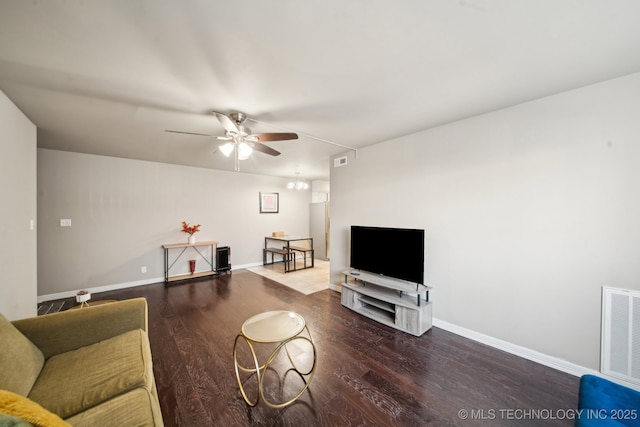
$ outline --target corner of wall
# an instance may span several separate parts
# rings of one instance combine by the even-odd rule
[[[0,287],[0,311],[10,320],[33,316],[37,315],[37,238],[36,229],[37,205],[36,201],[37,193],[36,177],[37,173],[36,127],[13,103],[4,93],[0,92],[0,181],[7,183],[19,183],[19,185],[4,185],[0,187],[0,198],[5,206],[11,206],[11,209],[0,209],[0,269],[3,283]]]

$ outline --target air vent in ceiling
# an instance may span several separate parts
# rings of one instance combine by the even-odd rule
[[[344,157],[335,158],[334,161],[334,168],[337,167],[347,165],[347,156],[342,156]]]

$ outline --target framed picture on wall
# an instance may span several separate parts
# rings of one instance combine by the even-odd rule
[[[259,192],[260,202],[260,213],[279,213],[279,193],[265,193]]]

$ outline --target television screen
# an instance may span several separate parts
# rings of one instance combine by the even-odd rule
[[[351,268],[365,271],[424,285],[424,230],[418,229],[391,228],[360,226],[351,226],[350,263]]]

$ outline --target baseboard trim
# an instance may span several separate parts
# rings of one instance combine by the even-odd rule
[[[240,265],[233,267],[233,270],[237,270],[254,267],[261,266],[263,265],[263,262],[253,262],[255,263],[251,263]]]
[[[566,373],[579,377],[585,374],[603,375],[597,371],[578,365],[562,359],[547,355],[543,353],[505,341],[465,328],[434,318],[433,321],[433,326],[490,346],[509,353]]]
[[[129,282],[120,283],[88,288],[83,288],[91,293],[96,293],[133,287],[146,285],[155,283],[164,282],[164,277],[158,277],[156,278],[152,278]],[[64,298],[75,297],[79,290],[72,290],[51,294],[39,295],[37,298],[38,303]]]
[[[88,288],[82,288],[92,293],[96,293],[122,289],[164,282],[164,276],[158,277],[128,282],[120,283]],[[73,290],[50,294],[40,295],[37,298],[37,302],[40,303],[53,300],[75,297],[79,289],[77,290]],[[232,271],[262,265],[262,262],[255,262],[257,263],[243,264],[245,265],[232,266]]]

